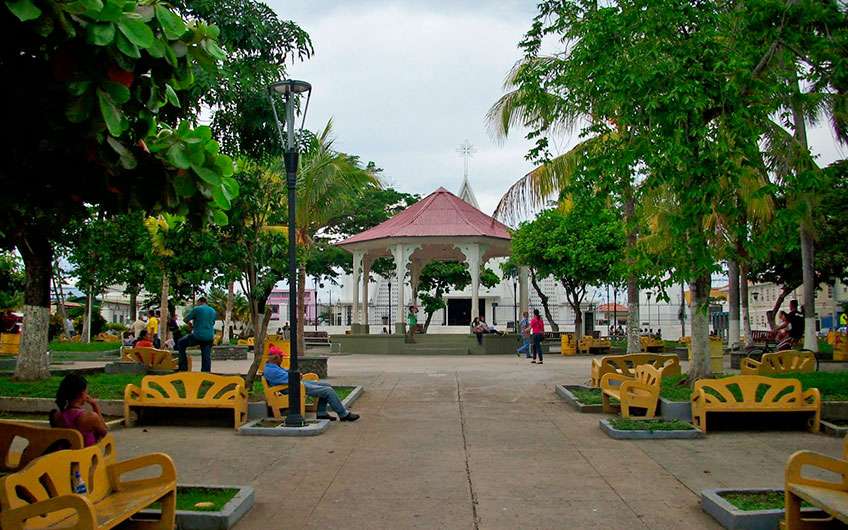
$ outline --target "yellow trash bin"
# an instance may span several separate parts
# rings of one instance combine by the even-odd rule
[[[17,355],[19,352],[21,333],[0,333],[0,355]]]
[[[573,335],[568,333],[563,333],[561,336],[561,354],[565,356],[572,356],[576,355],[576,345],[573,339]]]
[[[709,338],[709,351],[711,363],[711,371],[714,373],[722,373],[724,370],[724,346],[721,337],[711,336]],[[693,359],[691,339],[687,344],[689,362],[691,363]]]

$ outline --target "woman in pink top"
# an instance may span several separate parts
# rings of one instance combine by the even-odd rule
[[[87,381],[80,375],[72,373],[65,376],[58,388],[55,401],[60,410],[52,410],[50,414],[50,423],[52,427],[76,429],[81,433],[86,447],[94,445],[107,434],[107,428],[98,404],[87,392]],[[90,411],[85,407],[86,403],[90,407]]]
[[[533,317],[530,322],[530,326],[533,342],[533,359],[530,363],[537,363],[536,359],[538,354],[538,364],[543,364],[543,356],[541,343],[544,336],[544,322],[541,317],[538,309],[533,309]]]

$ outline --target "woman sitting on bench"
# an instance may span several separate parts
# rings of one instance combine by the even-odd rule
[[[94,445],[107,434],[108,430],[98,404],[87,392],[87,381],[80,375],[72,373],[65,376],[58,388],[55,401],[60,410],[53,409],[49,415],[49,419],[51,427],[68,428],[77,430],[82,434],[85,447]],[[85,408],[86,403],[90,406],[91,410]]]

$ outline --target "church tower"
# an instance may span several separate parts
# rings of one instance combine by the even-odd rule
[[[462,184],[457,194],[462,200],[478,209],[480,208],[469,182],[468,178],[470,158],[476,150],[470,142],[466,139],[463,144],[462,143],[456,151],[464,158],[464,175]]]

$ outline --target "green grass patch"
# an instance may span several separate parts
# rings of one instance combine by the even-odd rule
[[[9,377],[0,377],[0,396],[11,397],[55,398],[56,393],[63,376],[51,376],[50,378],[40,381],[16,381]],[[124,389],[127,384],[140,384],[142,376],[138,374],[94,374],[85,376],[88,383],[88,393],[98,399],[123,399]]]
[[[633,431],[663,431],[686,430],[692,430],[695,428],[690,424],[680,420],[673,420],[669,421],[658,419],[648,419],[642,420],[616,417],[609,420],[612,427],[618,430]]]
[[[784,509],[784,491],[764,491],[762,492],[726,492],[719,495],[726,500],[736,508],[743,511],[752,511]],[[812,507],[807,501],[802,501],[802,507]]]
[[[598,405],[602,404],[602,394],[600,388],[582,389],[576,389],[572,388],[568,389],[577,400],[579,402],[583,405]]]
[[[183,511],[197,511],[208,512],[219,511],[238,493],[239,489],[229,488],[178,487],[176,509]],[[203,507],[196,507],[195,505],[201,502],[210,502],[213,506]],[[162,508],[158,502],[151,505],[149,509],[159,510]]]
[[[691,392],[686,374],[662,377],[660,396],[671,401],[689,401],[691,396]]]
[[[841,372],[822,372],[777,374],[771,377],[782,378],[794,378],[800,381],[803,389],[818,388],[822,395],[822,399],[826,401],[848,401],[848,371]],[[681,375],[664,377],[662,382],[661,397],[674,401],[690,401],[691,391],[687,381],[687,375]],[[738,400],[742,396],[737,387],[733,386],[730,390]],[[758,399],[764,395],[767,389],[762,386],[758,391]],[[728,377],[728,374],[716,374],[716,378]]]
[[[52,352],[99,352],[119,350],[122,345],[118,342],[93,342],[89,343],[77,342],[70,342],[54,341],[49,343],[49,350]]]

